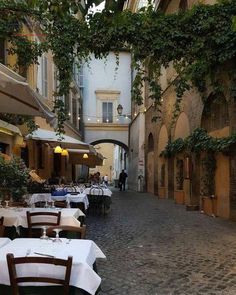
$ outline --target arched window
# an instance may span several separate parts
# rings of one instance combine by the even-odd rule
[[[179,10],[182,11],[186,11],[188,8],[188,1],[186,0],[180,0],[179,6]]]
[[[154,141],[152,133],[150,133],[148,137],[148,152],[154,151]]]
[[[229,124],[228,104],[226,100],[223,96],[220,96],[210,95],[205,103],[202,115],[202,121],[201,126],[209,132],[212,131],[216,130],[221,129],[229,125]]]

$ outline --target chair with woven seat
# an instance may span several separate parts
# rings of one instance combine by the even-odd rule
[[[73,237],[70,235],[75,234],[75,235],[72,236],[74,237],[78,239],[85,239],[86,233],[86,225],[80,226],[82,227],[68,226],[62,226],[58,225],[60,226],[52,226],[48,228],[47,229],[47,235],[54,238],[55,234],[53,231],[56,229],[60,229],[61,230],[60,235],[60,237],[70,238]]]
[[[60,259],[52,257],[51,258],[47,257],[16,257],[11,253],[7,253],[7,261],[10,280],[12,291],[12,295],[20,295],[18,283],[43,283],[54,284],[59,285],[63,287],[63,295],[69,295],[69,284],[71,272],[72,264],[72,258],[70,255],[67,260],[65,259]],[[38,264],[53,265],[57,266],[64,267],[65,271],[65,274],[63,278],[55,278],[55,276],[42,276],[36,277],[31,275],[29,269],[29,276],[20,276],[20,270],[19,266],[22,265],[22,266],[27,264],[33,264],[37,265]],[[38,287],[37,286],[38,290],[42,287]],[[39,294],[43,294],[40,291]]]
[[[40,228],[44,226],[55,226],[60,224],[61,216],[61,211],[57,212],[49,212],[45,211],[39,212],[33,212],[27,211],[26,214],[27,214],[28,232],[28,237],[38,237],[41,235],[41,231]]]

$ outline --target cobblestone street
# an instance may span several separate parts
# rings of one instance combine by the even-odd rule
[[[185,210],[185,206],[175,205],[173,200],[160,200],[151,194],[131,192],[120,192],[114,190],[112,198],[112,208],[108,216],[88,216],[87,221],[88,231],[87,238],[94,240],[107,256],[107,260],[97,260],[98,274],[102,277],[102,285],[99,295],[154,295],[177,294],[236,294],[236,223],[217,218],[212,218],[198,212],[190,212]]]

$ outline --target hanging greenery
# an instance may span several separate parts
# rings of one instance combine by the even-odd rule
[[[168,142],[166,149],[162,151],[160,155],[167,158],[174,157],[175,155],[184,151],[198,153],[205,151],[214,153],[215,152],[221,152],[226,153],[230,152],[231,148],[235,146],[236,142],[236,133],[232,134],[231,136],[219,138],[215,138],[210,136],[205,129],[198,128],[193,131],[193,133],[184,139],[180,138],[172,142]]]
[[[111,50],[117,52],[121,49],[127,49],[132,53],[133,61],[133,66],[137,73],[136,77],[133,83],[132,97],[138,104],[142,103],[141,87],[147,81],[150,86],[150,98],[154,100],[154,105],[160,107],[161,103],[162,91],[160,84],[161,67],[167,67],[172,64],[176,71],[177,78],[172,82],[176,89],[177,98],[181,98],[184,92],[194,86],[203,94],[208,84],[217,90],[221,87],[218,77],[219,72],[227,61],[231,61],[232,69],[231,73],[235,72],[236,42],[235,20],[236,10],[236,2],[232,0],[226,0],[214,5],[206,5],[200,4],[185,12],[165,15],[159,11],[154,11],[151,6],[136,13],[128,11],[120,11],[123,1],[106,1],[105,9],[100,13],[88,14],[88,9],[94,3],[99,5],[99,1],[88,1],[85,8],[81,6],[80,1],[34,0],[17,1],[13,0],[0,0],[0,38],[4,38],[13,44],[13,49],[8,53],[18,53],[18,64],[26,67],[32,63],[37,62],[37,56],[48,50],[52,51],[57,69],[60,83],[56,94],[56,105],[54,109],[58,114],[66,110],[58,101],[60,96],[68,94],[73,71],[73,64],[76,59],[79,63],[87,58],[92,53],[98,58],[106,57]],[[36,25],[40,23],[40,28],[44,37],[44,43],[39,45],[19,35],[26,17]],[[63,132],[62,126],[67,116],[59,114],[59,132]],[[232,90],[235,84],[232,78]],[[78,15],[87,16],[83,18]]]

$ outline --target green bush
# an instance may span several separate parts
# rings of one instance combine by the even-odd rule
[[[4,158],[0,157],[0,187],[2,190],[2,195],[7,191],[14,201],[19,201],[26,192],[27,194],[27,185],[30,179],[29,172],[29,170],[27,169],[23,160],[19,158],[15,157],[8,161],[4,160]]]

